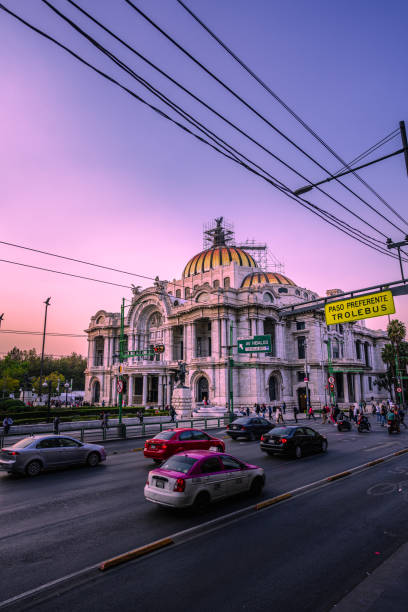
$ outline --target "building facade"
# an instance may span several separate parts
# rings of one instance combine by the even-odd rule
[[[323,312],[317,310],[295,315],[281,312],[285,307],[319,297],[315,292],[299,286],[283,274],[263,271],[248,251],[228,242],[227,234],[219,219],[212,234],[213,244],[187,261],[180,280],[166,281],[156,280],[153,286],[142,290],[134,286],[125,311],[125,332],[128,351],[150,350],[157,344],[164,344],[164,353],[147,357],[131,357],[119,364],[120,314],[99,310],[91,319],[88,329],[88,366],[86,372],[85,400],[97,404],[116,405],[118,400],[117,383],[120,374],[124,383],[124,405],[169,406],[180,360],[186,364],[186,384],[192,389],[193,409],[199,409],[206,400],[213,405],[228,407],[230,385],[232,390],[234,407],[246,407],[255,403],[276,404],[285,401],[288,407],[298,406],[302,410],[306,405],[306,371],[311,404],[317,408],[329,400],[328,380],[329,372],[328,347],[329,343],[336,399],[340,405],[363,400],[367,402],[386,397],[375,385],[376,376],[386,371],[380,353],[387,340],[385,332],[368,329],[363,321],[327,327]],[[265,334],[271,335],[272,344],[270,353],[254,354],[237,354],[237,339]],[[229,350],[234,361],[230,373]]]

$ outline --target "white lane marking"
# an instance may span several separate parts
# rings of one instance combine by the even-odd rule
[[[371,447],[362,450],[365,452],[368,452],[372,450],[375,450],[379,448],[390,446],[394,445],[394,442],[389,442],[385,443]]]

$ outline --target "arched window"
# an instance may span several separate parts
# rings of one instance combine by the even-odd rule
[[[196,348],[195,355],[197,357],[207,357],[211,356],[211,321],[205,318],[195,321],[195,333],[196,335],[195,340],[196,340],[195,344]]]
[[[196,397],[198,402],[201,402],[208,401],[209,397],[209,394],[208,381],[206,377],[203,376],[198,379],[196,387],[197,391],[197,393]]]
[[[150,348],[153,349],[154,345],[162,342],[162,328],[163,322],[162,315],[157,311],[152,314],[148,320],[147,325],[147,331],[149,339]],[[155,359],[156,361],[160,361],[160,354],[150,356],[151,361]]]
[[[273,296],[269,293],[265,293],[263,296],[263,302],[266,303],[271,303],[275,300],[273,300]]]
[[[186,287],[185,290],[185,297],[186,299],[190,297],[190,287]]]
[[[176,298],[181,298],[181,289],[177,289],[176,292]]]
[[[224,288],[230,288],[230,279],[229,277],[225,277],[223,282]]]
[[[271,337],[271,352],[267,353],[266,354],[266,355],[271,356],[275,356],[276,352],[275,341],[275,322],[274,320],[270,318],[266,318],[264,321],[264,334],[266,335],[270,335]]]
[[[102,315],[97,318],[96,323],[97,324],[99,325],[104,323],[105,321],[105,317]]]
[[[303,297],[304,295],[304,298],[308,299],[309,297],[308,293],[304,292]]]
[[[99,336],[95,338],[94,345],[94,366],[101,366],[103,365],[104,355],[104,337],[100,336]]]
[[[213,285],[214,288],[218,288],[220,284],[219,280],[217,279],[218,280],[214,280]]]
[[[288,293],[288,289],[285,287],[280,287],[278,290],[279,293],[283,294],[283,293],[287,294]]]
[[[295,292],[296,295],[300,296],[301,294],[300,290],[296,289]]]
[[[93,386],[92,393],[92,403],[95,404],[99,403],[100,399],[100,385],[99,381],[96,381]]]

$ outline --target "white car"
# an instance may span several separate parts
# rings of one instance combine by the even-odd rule
[[[243,462],[227,454],[219,452],[198,450],[175,454],[162,464],[160,468],[150,471],[144,490],[145,500],[164,506],[175,508],[180,508],[193,506],[199,510],[205,509],[210,502],[220,500],[241,493],[247,492],[255,496],[261,494],[265,481],[265,474],[263,468]]]

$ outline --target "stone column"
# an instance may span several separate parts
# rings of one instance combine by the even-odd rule
[[[132,406],[133,404],[133,376],[130,374],[129,373],[128,380],[128,405]]]
[[[186,335],[187,337],[186,356],[186,362],[190,362],[193,357],[194,355],[195,357],[195,344],[194,323],[190,323],[188,324],[187,325],[187,331]]]
[[[143,406],[146,406],[147,398],[147,374],[143,374],[143,385],[142,398],[142,402]]]
[[[113,380],[114,384],[114,405],[117,405],[118,403],[118,397],[117,386],[117,382],[118,378],[115,376]]]
[[[275,328],[275,336],[276,352],[276,356],[283,359],[285,358],[285,344],[284,325],[280,323],[276,323]]]
[[[188,326],[189,325],[185,324],[183,326],[183,354],[180,359],[186,361],[187,359],[187,330]]]
[[[212,356],[215,360],[220,358],[220,348],[219,337],[220,319],[211,319],[211,348]]]
[[[349,397],[348,384],[348,378],[347,373],[343,373],[343,379],[344,397],[344,401],[345,403],[349,403],[350,401]]]
[[[362,397],[360,379],[360,374],[356,374],[352,376],[354,376],[355,392],[355,400],[356,402],[360,402]]]
[[[167,375],[166,378],[166,402],[170,407],[171,401],[171,375]]]
[[[160,409],[162,407],[163,399],[163,377],[164,376],[160,375],[158,377],[158,405]]]

